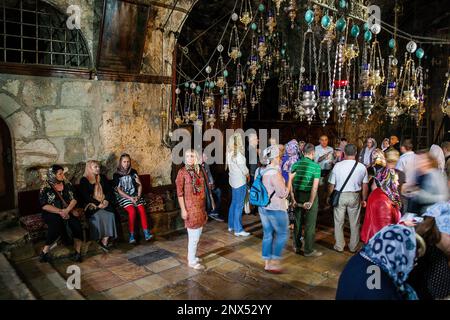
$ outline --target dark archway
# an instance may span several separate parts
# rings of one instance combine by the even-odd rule
[[[11,135],[8,127],[4,120],[0,118],[0,185],[0,211],[9,210],[15,208],[14,199],[14,184],[12,145]]]

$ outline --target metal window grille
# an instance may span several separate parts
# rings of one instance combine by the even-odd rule
[[[66,21],[68,17],[49,4],[38,0],[0,0],[0,62],[60,66],[71,68],[89,68],[91,64],[89,53],[86,43],[80,31],[76,29],[70,30],[66,25]]]

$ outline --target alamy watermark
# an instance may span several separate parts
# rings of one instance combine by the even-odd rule
[[[176,143],[172,150],[172,162],[177,165],[183,163],[184,157],[187,150],[194,149],[200,155],[206,155],[206,164],[225,164],[225,158],[224,151],[230,140],[230,139],[236,135],[240,136],[240,146],[242,150],[248,150],[248,159],[250,164],[258,164],[258,158],[257,149],[263,150],[270,145],[279,143],[279,129],[260,129],[257,131],[254,129],[249,129],[245,131],[241,129],[226,129],[225,134],[219,129],[209,129],[204,132],[200,126],[193,126],[193,132],[183,128],[180,128],[173,131],[171,135],[171,140]],[[254,148],[246,148],[245,145],[246,138],[248,138],[250,144],[257,139]],[[210,142],[204,149],[203,142]]]
[[[67,8],[66,12],[69,16],[67,20],[66,21],[66,25],[69,30],[73,30],[75,29],[80,30],[81,28],[81,8],[77,5],[71,5]]]
[[[69,290],[73,290],[75,289],[80,290],[81,288],[81,270],[79,266],[75,265],[71,265],[67,267],[66,273],[71,275],[67,278],[66,282],[66,286]]]
[[[367,268],[367,273],[369,276],[366,282],[366,285],[369,290],[380,290],[381,288],[381,268],[376,265],[372,265]]]
[[[367,22],[368,24],[369,30],[375,25],[377,25],[381,26],[381,10],[379,6],[375,5],[369,5],[368,7],[367,5],[367,10],[368,18]]]

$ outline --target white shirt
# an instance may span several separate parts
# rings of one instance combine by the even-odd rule
[[[414,184],[415,184],[416,165],[415,164],[416,160],[416,156],[414,152],[413,151],[409,151],[405,153],[399,158],[399,160],[395,168],[396,169],[402,171],[405,175],[405,183],[409,185]]]
[[[227,154],[227,161],[229,172],[229,183],[232,188],[237,188],[241,187],[247,183],[246,176],[250,173],[246,165],[246,160],[244,156],[239,152],[236,157],[232,157],[232,154]]]
[[[314,161],[317,162],[322,170],[329,170],[332,168],[334,159],[334,149],[328,146],[324,148],[320,145],[319,145],[315,147],[315,154]],[[327,158],[320,162],[318,160],[320,157],[331,152],[331,153]]]
[[[350,172],[355,164],[355,160],[343,160],[335,165],[330,175],[328,182],[335,185],[335,189],[342,192],[357,192],[361,191],[363,183],[368,183],[368,175],[366,167],[362,164],[358,163],[352,175],[346,185],[343,191],[341,189]]]

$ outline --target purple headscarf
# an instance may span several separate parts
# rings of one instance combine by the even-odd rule
[[[297,140],[294,139],[290,141],[285,145],[285,153],[283,158],[285,159],[285,160],[282,165],[282,171],[287,173],[287,176],[290,171],[293,164],[297,162],[299,159],[299,146]]]

